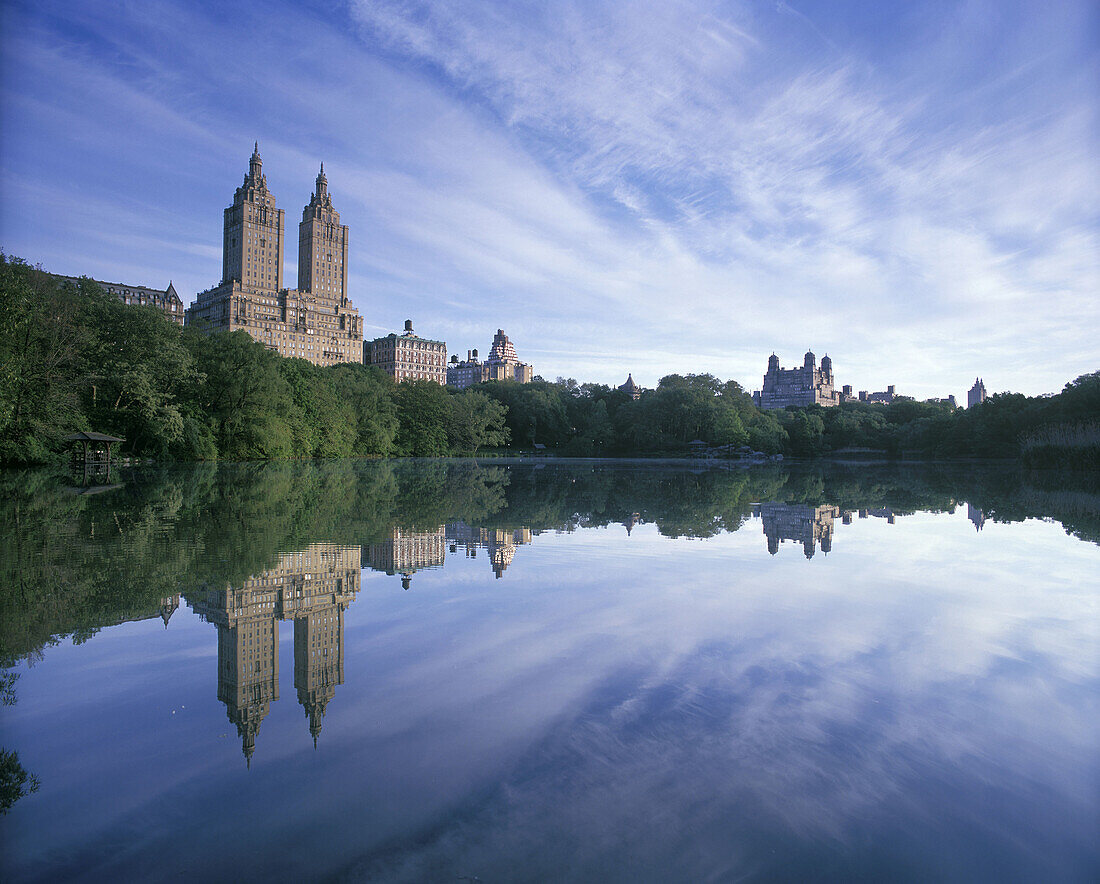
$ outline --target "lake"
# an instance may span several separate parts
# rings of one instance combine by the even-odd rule
[[[5,782],[28,778],[0,822],[0,876],[5,880],[693,881],[804,880],[1100,881],[1100,497],[1095,482],[998,466],[779,465],[726,469],[722,465],[488,460],[236,464],[133,468],[115,473],[113,487],[81,487],[50,470],[0,472],[0,662],[5,666],[1,732]]]

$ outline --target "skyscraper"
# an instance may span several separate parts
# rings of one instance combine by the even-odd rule
[[[980,404],[985,401],[987,395],[984,383],[981,378],[976,378],[974,385],[968,392],[967,403],[967,407],[970,408]]]
[[[322,165],[299,227],[299,268],[297,289],[283,288],[283,274],[285,219],[267,185],[257,144],[249,162],[249,170],[234,195],[233,204],[224,210],[223,255],[223,277],[219,285],[199,294],[186,313],[187,324],[201,325],[213,331],[242,329],[280,355],[303,358],[320,365],[362,361],[362,320],[347,296],[348,232],[333,205]]]

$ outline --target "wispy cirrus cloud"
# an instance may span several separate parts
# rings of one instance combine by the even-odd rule
[[[961,394],[977,372],[994,388],[1042,392],[1095,367],[1097,322],[1086,309],[1100,286],[1097,198],[1096,52],[1086,37],[1096,18],[1085,4],[1062,3],[1040,13],[1026,5],[967,3],[893,12],[753,3],[572,3],[548,10],[520,4],[351,3],[346,9],[273,3],[267,15],[161,0],[137,7],[92,9],[67,2],[7,6],[1,147],[5,173],[0,232],[4,248],[62,271],[109,275],[114,265],[147,281],[170,277],[192,293],[217,281],[221,263],[199,247],[218,244],[221,209],[238,183],[252,140],[259,138],[271,184],[291,223],[321,158],[352,240],[351,291],[370,328],[391,329],[407,317],[457,351],[487,344],[493,329],[503,325],[542,373],[616,382],[630,370],[647,385],[669,371],[709,371],[753,385],[772,349],[796,363],[806,346],[833,356],[841,382],[877,389],[890,382],[915,395]],[[286,271],[291,283],[296,263],[291,244]],[[69,194],[73,211],[50,208]]]
[[[930,380],[965,338],[980,351],[980,364],[995,360],[1006,338],[1035,359],[1027,371],[1042,371],[1046,335],[1061,336],[1060,350],[1084,368],[1095,355],[1086,339],[1073,334],[1081,302],[1097,285],[1095,109],[1088,92],[1059,89],[1059,101],[1048,100],[1050,40],[1073,40],[1056,32],[1041,46],[1022,46],[1019,59],[1002,59],[969,88],[951,92],[953,72],[935,70],[936,60],[953,48],[961,33],[949,31],[927,45],[930,67],[913,66],[901,76],[885,77],[852,45],[832,39],[806,15],[782,3],[776,18],[760,5],[667,4],[658,11],[632,4],[583,4],[551,20],[497,8],[363,2],[353,6],[368,35],[398,56],[420,59],[470,101],[483,102],[553,173],[604,209],[609,227],[638,236],[663,260],[678,252],[698,270],[691,291],[678,293],[701,317],[696,329],[715,355],[727,344],[706,328],[741,321],[749,336],[800,349],[797,338],[840,349],[865,372],[882,371],[885,348],[920,363],[919,374]],[[959,15],[952,24],[979,40],[983,20]],[[802,35],[784,33],[783,18],[799,23]]]

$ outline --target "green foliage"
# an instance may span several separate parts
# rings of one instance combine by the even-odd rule
[[[499,402],[476,390],[466,390],[451,396],[451,410],[448,422],[448,439],[451,450],[475,455],[482,446],[498,447],[505,445],[509,437],[509,430],[506,424],[507,408]]]
[[[355,455],[379,457],[389,455],[393,450],[399,424],[394,398],[396,385],[392,378],[377,367],[351,363],[335,366],[331,371],[339,399],[350,406],[355,419],[356,436],[353,449]]]
[[[1018,394],[998,393],[976,408],[958,411],[941,402],[923,403],[901,397],[886,406],[861,402],[769,412],[758,410],[739,383],[705,374],[670,374],[636,400],[618,390],[572,379],[490,382],[460,393],[422,380],[398,385],[377,368],[350,363],[322,369],[303,360],[282,358],[243,331],[210,334],[170,323],[154,308],[125,306],[89,280],[65,284],[18,259],[0,255],[0,463],[40,463],[58,459],[65,450],[64,436],[77,430],[96,430],[124,437],[123,453],[164,460],[235,460],[363,456],[475,454],[484,447],[544,448],[566,456],[661,455],[683,457],[696,440],[728,453],[744,446],[754,452],[809,458],[864,449],[893,457],[960,458],[1026,458],[1029,464],[1095,468],[1096,447],[1081,442],[1081,427],[1100,424],[1100,372],[1076,378],[1059,395],[1029,398]]]
[[[178,326],[167,321],[155,307],[129,307],[90,284],[85,287],[82,299],[82,321],[89,334],[82,354],[83,370],[83,410],[89,427],[124,437],[131,449],[162,459],[173,450],[179,450],[184,436],[184,415],[176,392],[199,381],[191,353],[184,347]]]
[[[81,297],[73,286],[59,286],[52,278],[17,258],[10,258],[0,253],[0,462],[42,463],[51,460],[61,448],[64,435],[83,428],[84,419],[80,409],[82,360],[80,355],[89,332],[80,323]]]
[[[449,453],[447,430],[451,415],[450,397],[445,389],[432,381],[424,380],[415,380],[398,385],[396,396],[396,401],[399,424],[395,445],[396,454],[421,457],[442,456]]]
[[[288,457],[294,453],[294,433],[289,419],[293,404],[293,391],[279,368],[280,357],[255,341],[244,331],[208,335],[190,327],[183,333],[205,382],[194,387],[192,394],[197,413],[205,417],[220,457],[237,460]]]

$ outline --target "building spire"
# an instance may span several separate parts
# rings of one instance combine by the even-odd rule
[[[249,174],[253,179],[257,179],[261,176],[262,161],[258,151],[258,140],[254,145],[254,151],[250,159],[249,167]]]

